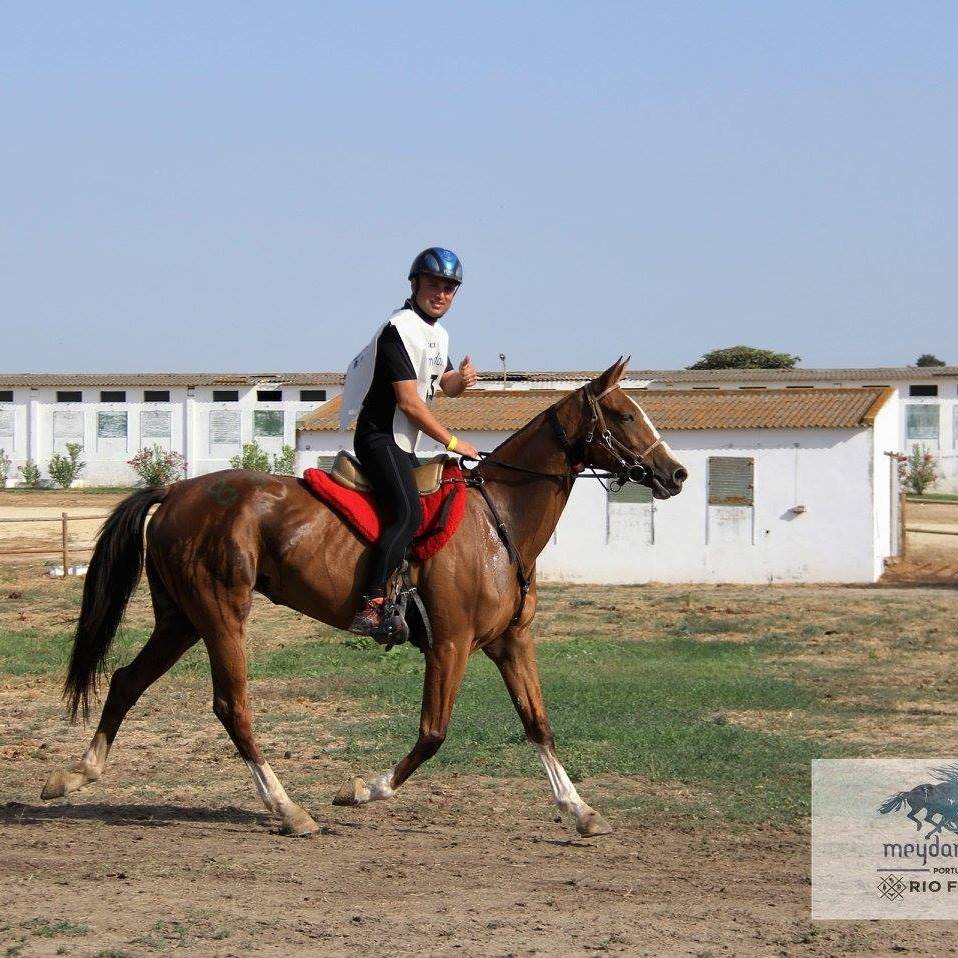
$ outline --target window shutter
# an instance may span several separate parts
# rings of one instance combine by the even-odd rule
[[[708,461],[708,501],[710,505],[749,506],[754,504],[754,459],[744,457],[710,457]]]
[[[333,455],[320,455],[317,460],[317,468],[326,472],[330,472],[334,461],[336,457]]]
[[[608,502],[613,503],[648,504],[652,503],[652,492],[649,487],[633,482],[629,482],[617,491],[608,490]]]

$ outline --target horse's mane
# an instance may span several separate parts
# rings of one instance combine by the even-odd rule
[[[933,770],[933,773],[940,782],[948,782],[954,785],[958,786],[958,764],[941,767]]]
[[[484,461],[490,461],[492,456],[494,456],[533,427],[538,424],[540,420],[548,414],[550,410],[561,403],[566,401],[571,396],[581,392],[586,386],[582,386],[557,401],[535,416],[505,439],[498,445],[485,457]],[[495,465],[495,460],[491,460],[491,464]]]

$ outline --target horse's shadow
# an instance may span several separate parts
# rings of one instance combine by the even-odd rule
[[[9,802],[0,807],[0,825],[29,825],[43,822],[66,821],[88,821],[118,826],[163,827],[186,823],[248,825],[268,825],[273,821],[268,814],[253,812],[232,806],[213,808],[190,807],[165,804],[109,804],[103,803],[81,804],[30,805],[17,802]]]

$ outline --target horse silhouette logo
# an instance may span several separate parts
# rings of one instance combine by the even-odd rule
[[[929,839],[933,836],[941,833],[944,827],[958,834],[958,764],[932,770],[932,774],[939,780],[934,783],[923,783],[909,790],[899,792],[891,796],[879,806],[878,811],[883,815],[897,810],[906,804],[910,809],[906,816],[914,822],[919,832],[925,824],[932,826],[925,838]],[[925,810],[925,819],[919,819],[917,813]],[[938,822],[933,821],[935,815],[939,816]]]

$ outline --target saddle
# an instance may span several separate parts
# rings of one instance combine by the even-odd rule
[[[336,456],[329,473],[332,479],[344,487],[353,491],[371,493],[373,488],[361,470],[361,465],[357,459],[345,450],[341,450]],[[453,457],[441,453],[413,470],[420,495],[429,495],[439,490],[441,484],[444,464]]]
[[[465,511],[465,489],[462,472],[457,462],[451,456],[439,456],[415,470],[422,509],[422,521],[413,538],[411,556],[413,560],[422,561],[432,557],[450,540],[461,522]],[[307,468],[303,474],[303,482],[311,492],[332,509],[367,543],[379,540],[383,523],[372,489],[355,459],[343,450],[336,457],[329,472],[315,468]]]

